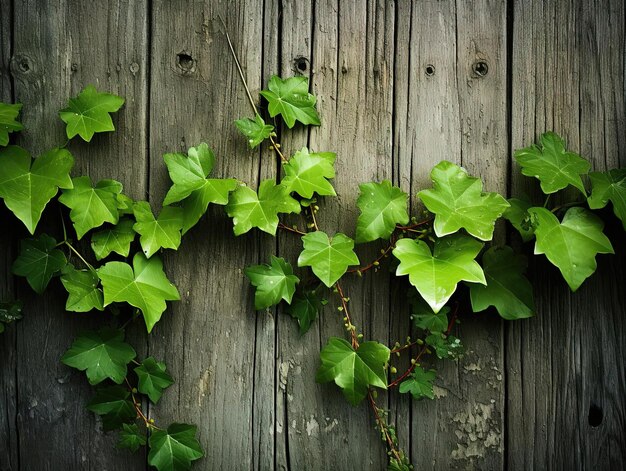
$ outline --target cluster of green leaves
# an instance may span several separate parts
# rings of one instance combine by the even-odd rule
[[[84,371],[90,384],[97,387],[95,394],[87,405],[87,409],[100,416],[104,432],[118,430],[118,447],[134,452],[147,443],[149,448],[148,463],[161,471],[169,471],[189,469],[192,461],[199,459],[204,455],[196,436],[196,426],[176,422],[162,430],[144,415],[141,409],[142,401],[147,399],[154,404],[158,403],[165,389],[175,382],[168,372],[165,364],[149,357],[140,362],[136,360],[136,352],[124,339],[123,331],[104,328],[98,331],[85,332],[76,338],[61,360],[65,364],[80,371]],[[129,372],[130,364],[133,372]]]
[[[213,156],[206,144],[190,149],[189,156],[167,153],[165,160],[175,184],[169,192],[158,215],[154,215],[149,202],[133,200],[123,193],[123,184],[114,180],[102,180],[94,184],[88,176],[69,177],[75,160],[66,146],[50,150],[33,160],[25,149],[9,143],[9,133],[21,130],[23,126],[15,120],[22,105],[0,104],[0,197],[33,237],[21,240],[19,254],[12,267],[13,274],[24,277],[35,292],[42,294],[54,277],[58,277],[68,294],[65,310],[76,312],[104,311],[108,306],[115,315],[120,305],[129,305],[142,315],[149,333],[166,310],[166,302],[180,299],[178,289],[168,280],[158,253],[164,249],[178,249],[183,234],[199,221],[209,202],[226,204],[228,194],[236,185],[235,180],[213,180],[207,178],[214,164]],[[87,380],[98,389],[86,408],[101,416],[104,431],[119,430],[119,446],[134,451],[147,444],[150,449],[147,461],[161,471],[190,469],[191,462],[204,456],[193,425],[175,423],[163,430],[142,414],[142,395],[157,404],[163,392],[173,381],[164,364],[150,357],[138,362],[133,348],[123,340],[123,331],[104,329],[80,335],[62,358],[63,363],[86,373]],[[88,143],[96,133],[115,130],[110,113],[116,112],[125,103],[121,97],[101,92],[89,85],[60,112],[69,139],[79,136]],[[58,202],[70,209],[69,214],[77,241],[90,233],[93,255],[82,255],[68,236],[63,217],[63,240],[59,241],[47,233],[34,234],[47,204],[58,194]],[[0,303],[0,331],[5,324],[21,317],[22,304],[18,302]],[[122,260],[111,259],[115,255],[121,256]],[[91,257],[101,264],[88,262]]]

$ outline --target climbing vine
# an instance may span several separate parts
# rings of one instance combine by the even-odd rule
[[[115,131],[111,115],[123,107],[123,98],[87,87],[58,114],[65,123],[68,142],[33,159],[24,148],[10,144],[11,134],[21,131],[20,104],[0,104],[0,197],[33,237],[22,240],[12,270],[41,295],[56,277],[67,292],[66,311],[107,311],[119,318],[119,327],[80,333],[60,360],[67,366],[84,372],[95,391],[86,408],[101,417],[103,430],[118,432],[118,445],[133,452],[148,445],[148,463],[161,471],[188,469],[204,455],[193,424],[157,424],[146,415],[146,403],[156,404],[174,381],[163,361],[150,357],[140,359],[124,335],[126,324],[142,318],[148,334],[159,321],[169,301],[180,300],[179,290],[168,280],[159,254],[180,248],[184,234],[195,226],[211,204],[223,205],[237,236],[256,229],[274,236],[280,229],[301,240],[302,250],[295,261],[272,255],[267,263],[244,268],[254,290],[254,307],[261,312],[278,305],[297,322],[303,336],[328,305],[335,306],[346,330],[325,341],[315,381],[336,384],[353,407],[365,402],[372,410],[373,422],[387,448],[390,470],[413,469],[384,408],[377,403],[377,391],[395,388],[417,400],[434,399],[433,385],[438,373],[424,360],[455,360],[463,355],[464,345],[454,334],[462,308],[478,312],[493,308],[507,321],[533,316],[535,309],[530,281],[525,277],[526,257],[508,246],[493,244],[494,225],[501,217],[509,221],[525,242],[534,242],[534,254],[546,256],[560,271],[570,288],[575,291],[596,270],[596,255],[613,253],[612,243],[603,232],[604,222],[594,211],[610,204],[626,229],[626,169],[590,173],[590,162],[567,149],[564,141],[552,131],[541,135],[540,143],[514,152],[523,174],[538,180],[546,200],[539,202],[484,191],[482,182],[452,162],[440,161],[431,171],[432,187],[417,193],[424,209],[414,216],[408,212],[408,194],[388,181],[361,183],[356,207],[360,210],[353,237],[321,226],[319,199],[337,196],[333,184],[336,154],[324,149],[284,149],[278,141],[282,123],[286,128],[323,125],[306,77],[272,78],[261,94],[267,105],[266,112],[257,108],[231,44],[234,57],[253,113],[234,122],[252,149],[268,143],[280,162],[281,178],[262,180],[256,189],[235,178],[211,178],[216,157],[205,142],[183,152],[163,155],[172,184],[156,214],[149,202],[132,200],[116,180],[91,181],[89,176],[70,177],[75,159],[66,146],[73,139],[91,140],[94,133]],[[365,277],[385,265],[416,288],[409,293],[413,330],[391,346],[365,337],[343,281],[345,277]],[[55,197],[62,207],[56,236],[36,231],[43,212]],[[0,302],[0,330],[22,316],[22,304],[18,299]],[[375,260],[360,261],[354,245],[382,242],[383,246]],[[551,195],[573,189],[577,196],[573,201],[550,205]],[[407,369],[398,371],[398,358],[408,356]],[[80,242],[88,236],[89,246]]]

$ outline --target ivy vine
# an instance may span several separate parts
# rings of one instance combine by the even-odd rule
[[[360,184],[355,237],[320,227],[318,198],[337,196],[333,184],[337,156],[333,152],[303,148],[286,152],[277,140],[281,122],[285,127],[322,125],[307,77],[272,78],[261,94],[267,105],[267,116],[257,108],[231,44],[234,57],[254,115],[234,121],[252,149],[268,142],[280,162],[282,178],[262,180],[256,189],[234,178],[211,178],[216,158],[206,142],[190,148],[188,152],[163,155],[172,184],[156,215],[147,201],[133,201],[115,179],[92,182],[88,176],[70,177],[75,159],[66,146],[74,138],[89,142],[95,133],[115,131],[111,115],[123,107],[124,99],[88,86],[58,114],[65,123],[68,142],[33,159],[24,148],[10,144],[10,134],[24,129],[18,118],[21,105],[0,103],[0,198],[33,237],[23,240],[11,271],[25,279],[35,292],[41,294],[56,277],[68,293],[65,309],[72,312],[107,311],[117,315],[130,305],[132,314],[121,318],[120,327],[80,333],[60,360],[66,365],[84,372],[95,393],[86,408],[100,416],[104,431],[117,430],[119,447],[134,451],[148,445],[148,463],[160,471],[185,470],[204,455],[193,424],[156,424],[143,410],[148,400],[155,405],[174,380],[161,360],[150,357],[142,359],[124,338],[125,325],[141,317],[149,334],[166,309],[166,302],[180,300],[179,290],[168,280],[159,253],[180,248],[182,236],[196,225],[210,204],[223,205],[237,236],[256,229],[275,236],[280,229],[300,239],[303,247],[294,264],[306,270],[296,271],[289,260],[272,255],[268,263],[247,267],[244,271],[254,289],[254,308],[261,311],[278,305],[297,322],[303,336],[328,304],[334,304],[345,325],[344,335],[329,338],[321,353],[315,381],[336,384],[352,406],[367,402],[388,452],[390,470],[412,470],[407,454],[401,448],[386,410],[378,404],[376,391],[396,388],[418,400],[434,398],[435,369],[426,365],[425,358],[456,360],[463,354],[463,343],[454,334],[460,309],[469,305],[474,313],[493,307],[505,320],[528,318],[535,313],[531,282],[525,277],[527,258],[510,247],[492,244],[496,220],[507,219],[526,243],[534,240],[534,254],[546,256],[559,270],[573,292],[596,270],[596,255],[613,253],[613,246],[603,231],[604,222],[594,211],[610,205],[626,230],[626,168],[591,173],[589,161],[567,149],[564,140],[552,131],[541,135],[540,143],[514,152],[523,174],[538,180],[546,201],[535,202],[484,191],[482,181],[452,162],[440,161],[431,171],[432,187],[417,194],[424,208],[419,215],[408,214],[408,194],[387,180]],[[364,338],[342,280],[348,276],[363,277],[385,264],[390,262],[392,270],[415,288],[409,296],[414,330],[401,342],[390,345]],[[55,198],[70,211],[61,211],[61,234],[56,237],[35,231],[46,207]],[[0,302],[0,330],[22,316],[22,304],[18,299]],[[355,244],[370,244],[385,241],[376,260],[362,262],[355,251]],[[577,195],[575,201],[550,205],[551,195],[573,188]],[[409,355],[409,368],[400,372],[394,365],[402,355]],[[89,235],[91,253],[82,253],[78,241]],[[284,222],[287,214],[299,215],[301,222]],[[271,125],[262,116],[273,118]]]

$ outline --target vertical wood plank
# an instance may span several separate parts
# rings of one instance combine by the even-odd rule
[[[146,44],[146,2],[115,1],[86,5],[73,2],[49,2],[33,0],[14,2],[14,51],[11,65],[16,99],[24,104],[23,115],[26,130],[18,142],[37,156],[53,146],[62,145],[66,140],[63,124],[58,117],[58,110],[65,106],[68,99],[89,84],[125,96],[126,106],[114,119],[117,133],[95,136],[90,145],[73,141],[69,146],[77,162],[73,175],[88,174],[95,180],[106,177],[119,179],[132,197],[139,198],[145,191],[145,175]],[[25,318],[18,325],[17,350],[17,376],[18,388],[17,423],[19,430],[21,469],[53,470],[58,469],[142,469],[146,458],[116,450],[114,435],[104,435],[95,416],[83,407],[93,393],[82,372],[72,371],[58,360],[79,331],[115,323],[109,314],[80,314],[64,312],[65,294],[55,281],[44,296],[35,296],[21,278],[18,282],[18,292],[25,300]],[[39,232],[46,226],[58,238],[58,208],[51,206]],[[20,230],[20,237],[26,237],[25,231]]]
[[[626,374],[623,360],[626,341],[623,316],[625,309],[623,290],[624,269],[623,232],[619,224],[612,222],[606,229],[618,256],[598,256],[598,271],[575,293],[570,293],[557,270],[543,259],[537,260],[532,274],[538,311],[536,318],[510,325],[507,338],[507,368],[511,373],[507,384],[508,440],[507,458],[510,469],[548,468],[587,469],[591,467],[606,469],[621,468],[626,460],[624,431]],[[591,160],[593,168],[599,171],[626,165],[626,135],[624,50],[624,3],[619,1],[517,2],[514,9],[512,75],[512,145],[514,149],[527,146],[548,130],[553,130],[565,137],[569,148]],[[521,176],[515,166],[512,181],[513,195],[525,191],[536,196],[535,183]],[[612,217],[610,208],[603,213],[608,221]]]
[[[18,440],[16,422],[16,403],[17,399],[16,374],[17,353],[16,348],[16,325],[9,325],[0,336],[0,458],[0,470],[7,471],[18,469],[19,459]],[[7,103],[13,103],[13,86],[10,74],[10,61],[12,42],[11,26],[12,12],[12,2],[8,0],[1,0],[0,5],[0,73],[0,101]],[[0,301],[13,301],[16,297],[14,280],[10,268],[15,255],[15,245],[14,236],[11,224],[4,224],[0,234]],[[5,206],[0,204],[0,221],[10,221],[13,216]]]
[[[211,206],[207,216],[185,236],[178,253],[165,253],[166,272],[181,290],[182,302],[172,304],[150,337],[150,353],[159,359],[166,361],[176,382],[150,414],[162,424],[178,421],[198,424],[200,440],[206,452],[205,461],[197,465],[210,469],[245,469],[253,466],[253,418],[255,350],[255,314],[252,308],[252,290],[243,273],[244,267],[258,262],[258,237],[253,233],[235,239],[232,230],[232,223],[221,207]],[[153,3],[152,20],[152,49],[150,109],[150,200],[154,208],[158,208],[170,184],[162,157],[165,152],[186,152],[187,148],[205,140],[214,151],[217,162],[212,174],[218,177],[235,177],[256,188],[259,171],[258,153],[251,152],[233,124],[234,119],[252,114],[232,59],[218,14],[226,21],[252,90],[259,90],[262,40],[263,2],[212,2],[158,1]]]
[[[415,195],[419,190],[431,186],[429,175],[431,167],[444,159],[462,164],[468,171],[484,179],[486,190],[506,193],[507,170],[506,87],[506,4],[501,1],[442,2],[428,1],[399,5],[399,25],[397,38],[395,140],[398,180],[403,188],[411,193],[414,214],[419,206]],[[465,468],[502,469],[503,431],[502,340],[500,321],[489,314],[478,316],[461,316],[462,324],[457,333],[467,348],[466,356],[457,362],[435,362],[439,375],[436,402],[413,403],[412,460],[419,469],[450,469]],[[487,63],[490,71],[484,76],[477,76],[472,66],[479,61]]]

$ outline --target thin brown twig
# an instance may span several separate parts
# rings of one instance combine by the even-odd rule
[[[283,222],[279,222],[278,224],[278,228],[290,232],[300,235],[306,235],[307,233],[295,227],[291,227],[282,223]]]
[[[380,416],[378,411],[379,409],[372,395],[371,391],[368,391],[368,399],[371,407],[374,413],[376,421],[381,430],[384,435],[390,450],[394,455],[396,459],[400,462],[401,458],[399,453],[388,431],[387,427],[385,423]]]
[[[338,281],[335,285],[338,293],[341,299],[342,307],[345,316],[347,320],[348,327],[350,330],[351,338],[351,342],[352,346],[355,350],[359,348],[359,344],[356,332],[355,333],[356,328],[352,322],[349,312],[345,294],[342,287]]]

